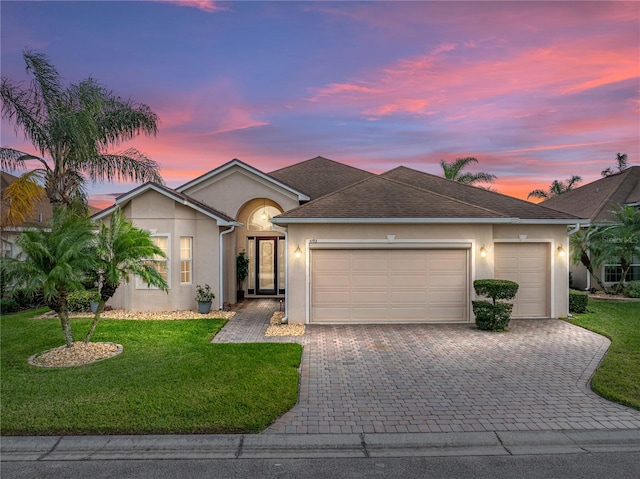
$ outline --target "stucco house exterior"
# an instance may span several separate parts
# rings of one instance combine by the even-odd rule
[[[117,198],[116,204],[93,216],[105,222],[117,206],[138,226],[150,230],[169,258],[159,264],[170,285],[169,295],[133,280],[119,289],[109,305],[132,310],[175,310],[195,308],[195,286],[209,283],[216,293],[214,308],[236,304],[235,257],[243,250],[250,259],[249,276],[242,286],[246,297],[282,297],[289,323],[472,322],[473,280],[483,278],[515,279],[521,286],[515,301],[514,317],[548,318],[568,315],[568,227],[584,224],[588,221],[576,216],[404,167],[378,175],[324,158],[318,157],[268,173],[235,159],[177,188],[148,183]]]
[[[640,209],[640,166],[632,166],[619,173],[604,177],[563,194],[544,201],[541,205],[566,213],[589,219],[592,224],[606,225],[614,223],[615,219],[612,211],[621,206],[632,206]],[[573,287],[587,290],[598,288],[598,284],[582,264],[571,265],[571,271],[573,279]],[[622,269],[620,264],[606,264],[601,266],[596,273],[607,287],[619,282],[622,275]],[[640,280],[640,257],[636,257],[625,281]]]

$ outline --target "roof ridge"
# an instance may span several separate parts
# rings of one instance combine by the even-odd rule
[[[398,180],[390,178],[387,178],[382,175],[378,175],[376,176],[386,181],[394,182],[423,192],[427,192],[445,199],[472,207],[478,209],[495,214],[502,217],[509,217],[504,214],[494,210],[480,206],[439,193],[431,190],[408,184]]]
[[[375,175],[375,174],[363,169],[328,158],[327,158],[320,155],[315,157],[292,164],[272,171],[268,173],[269,175],[280,172],[280,171],[301,165],[316,160],[325,160],[336,164],[345,167],[355,170],[366,172]]]

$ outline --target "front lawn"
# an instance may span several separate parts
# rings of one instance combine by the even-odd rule
[[[208,342],[225,323],[223,319],[167,321],[100,320],[93,341],[117,342],[125,348],[121,355],[101,362],[78,367],[49,369],[32,366],[27,363],[28,356],[65,344],[58,319],[33,319],[41,311],[2,316],[1,322],[1,435],[200,433],[224,433],[259,432],[295,404],[297,397],[298,369],[301,359],[301,346],[297,344],[212,344]],[[89,319],[71,320],[76,338],[80,339],[88,327]]]
[[[591,385],[593,390],[607,399],[640,409],[640,302],[615,302],[590,300],[588,306],[589,313],[577,314],[569,322],[608,337],[612,343],[602,363],[593,377]]]

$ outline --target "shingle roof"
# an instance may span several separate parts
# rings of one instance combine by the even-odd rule
[[[270,176],[308,195],[311,199],[315,199],[375,175],[372,173],[322,157],[318,157],[307,160],[269,173]]]
[[[382,174],[382,177],[389,178],[449,197],[464,201],[473,205],[495,211],[508,217],[526,219],[567,219],[574,215],[563,213],[529,202],[488,190],[467,185],[406,167],[401,166]],[[575,215],[579,219],[579,215]]]
[[[347,187],[277,216],[274,220],[281,218],[383,218],[387,219],[420,218],[488,218],[505,217],[505,215],[458,200],[408,185],[392,179],[379,176],[374,176]]]
[[[583,186],[542,202],[544,206],[589,219],[593,222],[606,222],[615,220],[611,211],[618,206],[640,203],[640,166],[632,166],[619,173],[599,179]]]
[[[183,204],[201,211],[204,213],[230,224],[238,224],[234,219],[202,202],[198,201],[183,193],[181,193],[164,185],[153,182],[148,182],[116,198],[116,203],[93,216],[98,219],[107,215],[120,204],[125,202],[147,190],[152,189]]]

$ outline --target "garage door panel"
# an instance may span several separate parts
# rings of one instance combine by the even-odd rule
[[[425,289],[428,283],[428,277],[424,274],[419,275],[415,274],[409,274],[402,276],[395,274],[389,278],[391,287],[396,288],[416,288]]]
[[[355,274],[350,277],[350,282],[351,288],[355,289],[370,288],[386,288],[388,281],[388,276],[385,274],[371,274],[367,275]]]
[[[311,320],[315,322],[387,322],[391,321],[408,322],[468,321],[468,250],[413,250],[312,250],[311,279],[312,297]],[[338,269],[339,275],[326,268],[336,260],[342,264]],[[332,304],[333,300],[339,301],[341,306],[346,301],[345,308]],[[340,279],[339,283],[333,282],[337,275]],[[320,263],[324,268],[315,268]]]

